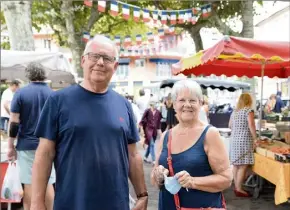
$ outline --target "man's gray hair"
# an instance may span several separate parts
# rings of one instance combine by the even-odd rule
[[[103,35],[98,35],[100,34],[96,35],[93,38],[87,42],[83,55],[84,55],[90,52],[91,48],[91,45],[96,41],[100,42],[101,43],[108,43],[112,45],[113,47],[114,48],[116,61],[120,60],[119,59],[119,54],[118,49],[114,41],[113,41],[107,37]]]
[[[26,77],[30,80],[28,81],[42,81],[46,80],[46,74],[45,67],[41,64],[37,62],[33,62],[29,63],[25,70]]]
[[[184,80],[177,81],[174,85],[171,92],[171,96],[173,101],[176,101],[177,98],[179,93],[183,90],[188,89],[192,95],[194,95],[200,100],[198,101],[202,101],[203,97],[202,90],[200,86],[196,81],[188,79],[184,79]]]

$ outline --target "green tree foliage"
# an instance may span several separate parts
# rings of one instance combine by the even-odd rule
[[[84,44],[82,41],[83,32],[89,32],[92,34],[100,33],[98,34],[119,35],[123,36],[127,35],[131,35],[133,39],[138,34],[145,34],[149,29],[143,22],[136,23],[132,18],[132,10],[131,13],[131,17],[128,21],[123,19],[121,12],[118,17],[113,17],[108,13],[110,5],[110,1],[107,1],[107,8],[105,13],[99,13],[97,10],[97,1],[94,0],[92,8],[85,6],[83,1],[48,0],[46,1],[33,1],[32,12],[32,19],[33,27],[40,30],[42,25],[48,25],[55,31],[54,38],[56,39],[60,46],[65,46],[70,48],[73,55],[74,65],[80,75],[81,75],[81,71],[79,63],[82,52],[84,48]],[[239,32],[234,31],[224,22],[227,20],[234,17],[240,18],[243,13],[242,1],[194,1],[174,0],[158,1],[141,0],[137,1],[123,1],[143,8],[171,10],[188,9],[194,7],[198,7],[204,4],[212,3],[212,14],[207,18],[200,18],[196,24],[192,25],[191,23],[179,24],[176,25],[177,30],[185,30],[190,33],[196,45],[196,49],[199,50],[203,48],[200,35],[200,29],[203,27],[217,27],[221,33],[228,35],[239,35]]]

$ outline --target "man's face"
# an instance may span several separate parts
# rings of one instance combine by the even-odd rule
[[[86,79],[93,83],[98,84],[98,83],[107,84],[109,83],[111,79],[117,68],[118,64],[115,57],[116,56],[114,47],[109,43],[101,43],[97,41],[96,41],[92,43],[91,44],[87,53],[83,56],[82,57],[82,61],[81,65],[83,69],[84,73],[84,79]]]
[[[17,91],[19,89],[19,85],[14,85],[16,84],[12,85],[11,84],[10,88],[13,93]]]

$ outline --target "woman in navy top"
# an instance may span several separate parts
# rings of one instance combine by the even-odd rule
[[[172,129],[164,133],[161,138],[159,147],[157,152],[156,163],[151,175],[152,183],[160,188],[159,198],[159,210],[176,210],[180,206],[182,210],[190,210],[206,208],[219,209],[225,209],[225,206],[222,191],[230,186],[232,181],[232,173],[228,156],[224,145],[217,129],[205,124],[199,120],[199,112],[201,107],[202,95],[202,91],[200,87],[196,82],[189,80],[183,80],[176,83],[172,90],[172,97],[179,124]],[[178,193],[173,196],[164,186],[164,174],[171,176],[175,176],[182,187]]]

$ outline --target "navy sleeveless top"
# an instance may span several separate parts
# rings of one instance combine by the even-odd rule
[[[205,136],[210,126],[209,124],[204,130],[201,135],[197,141],[193,146],[186,150],[180,153],[176,154],[172,154],[172,161],[173,169],[175,174],[185,169],[192,177],[202,177],[212,175],[213,173],[208,160],[207,155],[204,150],[204,142]],[[189,189],[188,193],[185,188],[181,188],[178,194],[180,201],[180,206],[184,208],[206,208],[210,207],[215,208],[222,208],[222,196],[221,192],[217,193],[211,193],[193,189]],[[174,200],[174,196],[167,191],[163,185],[160,190],[159,195],[159,210],[176,210]],[[167,143],[168,141],[168,131],[165,136],[163,144],[163,148],[159,160],[159,165],[161,165],[168,169],[167,159],[168,155]]]

